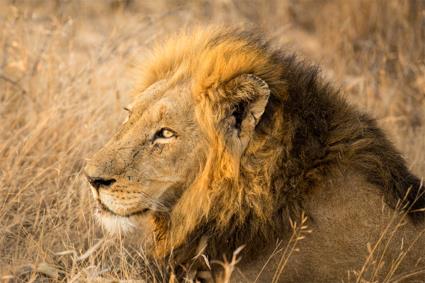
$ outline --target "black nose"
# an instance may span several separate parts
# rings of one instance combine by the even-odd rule
[[[97,190],[102,187],[106,188],[110,186],[117,181],[114,179],[108,179],[100,177],[93,177],[87,176],[87,178],[90,184]]]

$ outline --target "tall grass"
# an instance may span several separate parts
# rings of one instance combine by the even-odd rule
[[[162,271],[146,263],[141,250],[118,240],[109,239],[95,223],[92,216],[92,202],[89,190],[81,175],[84,158],[97,149],[108,139],[125,115],[121,109],[129,100],[126,94],[131,88],[133,63],[152,41],[179,28],[208,23],[243,24],[259,27],[274,43],[322,65],[324,75],[335,81],[352,103],[373,114],[406,156],[412,170],[420,176],[425,176],[425,4],[419,0],[404,1],[400,0],[260,1],[167,1],[163,0],[149,1],[11,1],[1,0],[0,5],[0,281],[32,281],[48,279],[70,281],[127,279],[150,280],[152,274],[157,274],[160,282]],[[284,269],[278,271],[284,276]]]

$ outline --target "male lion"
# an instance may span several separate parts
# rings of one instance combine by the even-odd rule
[[[350,105],[330,86],[319,78],[317,69],[300,62],[293,56],[272,49],[258,36],[251,32],[214,28],[176,35],[158,46],[143,64],[133,103],[128,107],[129,117],[110,141],[88,161],[85,171],[98,206],[97,215],[108,230],[136,235],[145,244],[148,255],[157,259],[172,259],[176,267],[190,264],[197,259],[196,269],[206,268],[206,260],[221,260],[243,245],[242,259],[232,281],[254,281],[259,273],[259,282],[276,281],[275,270],[285,268],[279,278],[281,282],[340,282],[354,276],[374,279],[421,280],[425,277],[423,256],[425,245],[424,232],[425,196],[420,180],[409,172],[403,159],[373,120]],[[307,236],[294,248],[293,227],[303,213],[308,219],[309,235],[302,234],[306,227],[299,227],[296,237]],[[275,246],[279,240],[281,249],[288,245],[292,255],[288,262],[279,262],[283,251]],[[219,276],[220,272],[213,263],[213,276]],[[389,228],[388,223],[397,223],[395,228]]]

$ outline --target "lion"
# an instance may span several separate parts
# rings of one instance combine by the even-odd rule
[[[183,266],[196,266],[196,270],[210,270],[213,278],[219,278],[223,271],[211,262],[228,258],[239,248],[241,260],[232,276],[232,282],[343,282],[351,273],[380,280],[396,275],[399,280],[425,279],[424,249],[425,245],[424,233],[425,197],[421,181],[409,171],[404,160],[374,120],[346,102],[339,92],[321,77],[318,68],[299,60],[296,56],[274,48],[259,33],[237,29],[209,27],[179,33],[158,44],[141,64],[137,83],[133,90],[134,100],[127,108],[128,118],[109,142],[88,160],[85,171],[97,204],[96,215],[109,232],[128,235],[139,240],[149,257],[158,261],[172,262],[176,270]],[[283,267],[280,256],[285,246],[293,244],[294,226],[312,232],[296,236],[301,240]],[[383,232],[390,239],[380,246],[375,244],[383,241]],[[387,223],[399,223],[390,232]],[[372,264],[380,265],[371,271]]]

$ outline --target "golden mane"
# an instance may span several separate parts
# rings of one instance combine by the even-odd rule
[[[157,45],[143,63],[135,92],[140,93],[155,82],[165,79],[170,85],[185,81],[191,82],[198,120],[208,139],[209,148],[204,157],[204,164],[195,181],[184,193],[172,209],[171,215],[157,218],[158,238],[157,256],[162,257],[173,253],[186,258],[194,256],[196,245],[184,246],[187,242],[196,243],[208,237],[208,254],[212,256],[225,252],[231,252],[239,246],[251,241],[260,243],[264,239],[274,239],[288,227],[288,219],[301,211],[303,196],[318,183],[347,168],[354,170],[369,182],[382,188],[389,203],[394,204],[398,198],[403,199],[409,186],[416,192],[420,191],[420,181],[409,173],[401,157],[369,117],[356,111],[343,100],[336,91],[318,77],[318,69],[299,62],[291,55],[284,55],[279,51],[273,51],[264,40],[252,33],[231,29],[213,27],[178,34]],[[240,157],[225,146],[222,135],[215,125],[223,118],[226,108],[238,98],[226,88],[228,82],[241,74],[252,74],[264,80],[270,88],[271,96],[267,108],[245,153]],[[423,196],[414,207],[420,207],[425,201]],[[413,197],[406,202],[413,205]]]
[[[167,232],[162,231],[165,237],[160,255],[166,254],[183,243],[196,227],[210,219],[215,219],[217,231],[224,231],[231,221],[244,222],[246,215],[243,211],[246,204],[244,198],[245,180],[240,180],[240,159],[226,148],[222,141],[220,134],[214,126],[222,117],[224,101],[232,102],[232,93],[226,91],[225,86],[227,82],[242,74],[253,74],[264,80],[269,86],[273,93],[282,95],[286,93],[285,86],[280,78],[282,74],[282,66],[275,63],[271,53],[265,52],[267,44],[252,33],[242,32],[234,29],[212,28],[198,30],[177,34],[154,48],[148,59],[144,61],[140,76],[142,80],[138,83],[136,90],[138,94],[157,81],[165,79],[169,84],[176,84],[182,81],[191,80],[192,84],[192,93],[198,104],[197,111],[199,122],[209,138],[210,150],[206,155],[205,166],[195,182],[184,194],[177,204],[172,213],[171,226],[167,226]],[[272,196],[264,190],[264,186],[269,187],[270,180],[262,180],[256,189],[258,196],[254,196],[251,204],[258,217],[266,221],[271,215],[272,210],[266,211],[264,204],[272,202]],[[259,182],[251,182],[250,190],[254,192],[253,187]],[[224,205],[216,205],[220,201]]]
[[[191,79],[193,83],[192,89],[195,96],[208,95],[208,90],[217,88],[224,83],[241,74],[253,74],[261,78],[268,83],[271,88],[280,88],[282,68],[281,64],[276,64],[270,53],[264,52],[267,47],[265,42],[252,33],[244,32],[233,29],[228,29],[216,27],[212,27],[205,29],[199,28],[189,32],[185,31],[175,35],[154,47],[143,63],[139,77],[142,78],[136,89],[139,93],[155,82],[165,78],[170,83],[177,83],[184,80]],[[213,95],[208,98],[214,100],[220,98]]]

